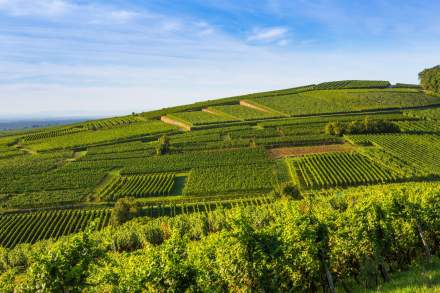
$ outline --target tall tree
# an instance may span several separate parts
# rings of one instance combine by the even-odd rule
[[[440,65],[436,66],[428,69],[426,69],[419,73],[419,77],[421,85],[425,90],[431,91],[436,93],[440,93]]]

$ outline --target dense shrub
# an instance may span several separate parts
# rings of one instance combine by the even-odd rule
[[[132,219],[137,216],[141,215],[141,207],[139,203],[134,201],[132,198],[129,198],[125,197],[127,198],[122,198],[120,199],[116,202],[111,215],[110,221],[112,225],[119,225],[127,221]]]
[[[345,134],[363,134],[386,133],[393,133],[400,132],[400,129],[398,125],[390,121],[384,120],[370,120],[366,118],[362,121],[353,121],[348,123],[334,122],[328,122],[326,125],[324,130],[326,134],[335,135],[339,136]]]

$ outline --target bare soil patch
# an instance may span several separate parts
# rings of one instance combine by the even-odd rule
[[[315,154],[335,152],[342,152],[351,151],[355,149],[356,147],[352,145],[348,144],[334,144],[330,145],[309,146],[305,147],[286,147],[269,149],[268,152],[269,157],[273,159],[277,159],[287,157],[303,156],[309,154]]]

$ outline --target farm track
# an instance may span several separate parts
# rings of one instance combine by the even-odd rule
[[[166,116],[161,116],[161,121],[168,124],[176,126],[182,128],[182,129],[187,131],[191,131],[191,125],[185,123],[180,121],[178,121]]]

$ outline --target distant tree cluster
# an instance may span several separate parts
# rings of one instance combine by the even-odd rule
[[[432,68],[426,69],[419,73],[419,77],[421,85],[423,89],[437,93],[440,93],[440,65],[438,65]]]
[[[400,132],[400,128],[392,122],[384,120],[370,120],[367,118],[361,121],[353,121],[348,123],[336,122],[328,122],[325,127],[325,133],[327,134],[340,136],[344,134],[361,134],[384,133],[393,133]]]

